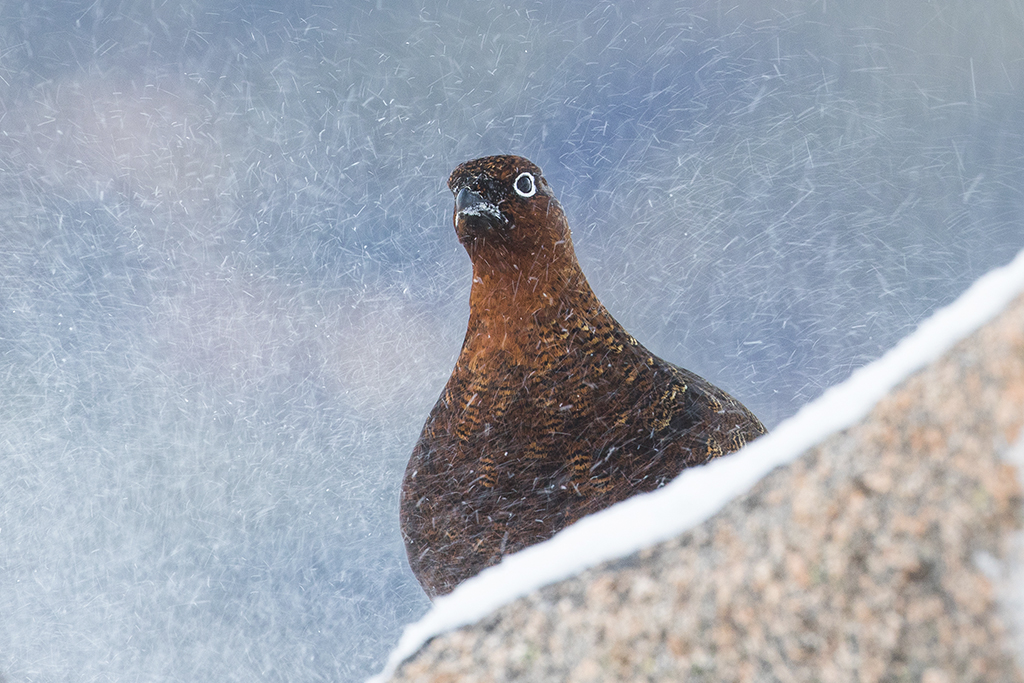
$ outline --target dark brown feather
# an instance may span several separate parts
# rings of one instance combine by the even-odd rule
[[[732,451],[766,431],[758,419],[730,395],[694,374],[653,356],[617,323],[597,299],[577,263],[564,213],[535,164],[517,156],[496,156],[464,163],[453,172],[448,185],[456,196],[455,228],[474,265],[467,335],[453,373],[430,414],[406,470],[401,499],[401,527],[412,569],[430,597],[448,593],[460,582],[514,552],[544,540],[580,518],[636,494],[661,487],[684,470]]]

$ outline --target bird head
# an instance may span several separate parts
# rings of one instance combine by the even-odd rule
[[[560,252],[572,254],[569,229],[563,212],[539,167],[523,157],[506,155],[486,157],[465,162],[453,171],[447,184],[455,196],[454,223],[457,236],[476,264],[479,256],[493,261],[495,256],[500,256],[500,260],[513,264],[518,260],[543,258],[552,259]]]

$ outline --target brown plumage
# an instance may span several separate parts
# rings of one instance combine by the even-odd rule
[[[473,264],[469,325],[461,353],[441,396],[431,412],[407,466],[401,497],[401,525],[411,567],[430,597],[449,593],[456,585],[507,555],[546,539],[583,516],[631,496],[661,487],[684,469],[733,451],[766,431],[758,419],[730,395],[701,378],[652,355],[614,320],[592,291],[577,262],[564,213],[537,166],[518,156],[495,156],[462,163],[447,182],[456,197],[454,227]]]

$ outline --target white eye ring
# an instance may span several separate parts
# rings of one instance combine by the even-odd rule
[[[518,175],[513,184],[516,193],[522,197],[527,198],[534,196],[536,193],[536,185],[534,177],[530,172],[523,172]],[[521,188],[521,184],[525,180],[526,189]]]

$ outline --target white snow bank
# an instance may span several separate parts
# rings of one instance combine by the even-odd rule
[[[857,422],[893,387],[1001,312],[1024,287],[1024,250],[1009,265],[992,271],[975,282],[957,301],[935,313],[916,330],[878,360],[854,372],[848,380],[832,388],[768,434],[729,457],[687,471],[660,490],[632,498],[583,519],[547,541],[510,556],[461,585],[449,595],[438,599],[421,621],[408,625],[382,672],[367,683],[382,683],[394,673],[398,665],[434,636],[477,621],[502,606],[541,587],[566,578],[592,566],[624,556],[677,535],[705,521],[734,498],[742,494],[773,469],[792,460],[828,436]]]

